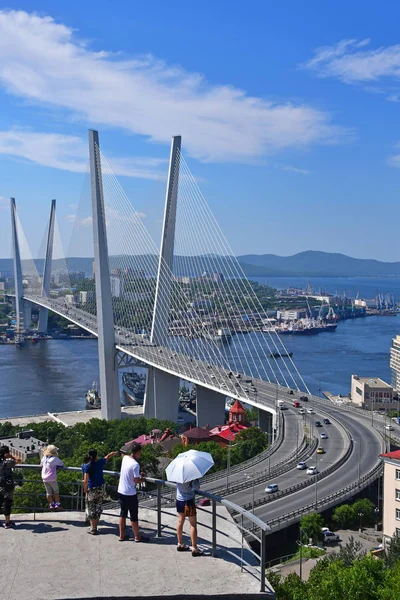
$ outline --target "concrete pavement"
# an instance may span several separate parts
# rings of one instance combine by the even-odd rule
[[[2,600],[38,599],[100,598],[182,595],[193,597],[197,595],[243,597],[258,594],[261,585],[255,576],[256,566],[242,571],[238,563],[240,545],[229,537],[240,538],[237,528],[223,507],[218,507],[217,527],[220,531],[217,536],[217,559],[211,556],[210,530],[211,516],[210,511],[201,512],[200,519],[206,526],[199,526],[199,545],[207,554],[203,557],[193,558],[190,552],[180,553],[176,552],[175,519],[175,510],[168,510],[163,516],[163,536],[159,539],[155,538],[155,511],[140,511],[141,524],[145,533],[151,535],[151,542],[147,544],[137,544],[132,541],[118,542],[117,518],[116,514],[104,514],[99,527],[100,536],[88,536],[83,514],[70,512],[54,514],[47,513],[36,517],[36,522],[33,515],[15,515],[16,529],[0,529],[0,557],[2,571],[0,596]],[[251,554],[245,548],[244,555],[249,562],[254,564]]]

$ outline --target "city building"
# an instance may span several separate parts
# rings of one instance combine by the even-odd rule
[[[15,436],[10,436],[0,437],[0,446],[5,445],[9,447],[12,454],[24,462],[28,459],[36,457],[41,457],[43,449],[46,447],[46,443],[38,439],[33,437],[33,430],[17,431]]]
[[[78,294],[69,294],[65,295],[65,301],[67,305],[71,306],[75,306],[75,305],[80,303],[80,295]]]
[[[391,539],[394,535],[400,536],[400,450],[387,453],[381,455],[384,463],[383,488],[383,542],[385,546],[389,544]]]
[[[222,273],[218,272],[214,272],[213,275],[213,281],[217,283],[223,283],[224,281],[224,276]]]
[[[95,300],[95,292],[93,291],[82,291],[80,292],[79,293],[79,304],[84,305]]]
[[[400,335],[396,335],[396,337],[392,339],[392,344],[390,352],[391,383],[394,391],[400,393]]]
[[[296,321],[307,317],[307,310],[302,308],[297,308],[293,309],[290,309],[281,311],[277,311],[277,318],[283,321]]]
[[[352,375],[351,382],[351,401],[359,406],[368,410],[391,410],[397,407],[397,397],[394,396],[392,386],[388,384],[379,378],[360,377],[356,375]]]
[[[116,276],[112,276],[110,277],[111,287],[111,293],[113,297],[117,298],[121,298],[124,294],[124,282],[122,278]]]

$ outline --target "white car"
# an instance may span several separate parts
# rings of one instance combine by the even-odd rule
[[[309,475],[316,475],[318,472],[317,468],[314,466],[310,466],[309,468],[308,466],[307,473]]]
[[[265,492],[268,493],[274,493],[280,490],[277,484],[270,484],[265,488]]]
[[[395,429],[392,425],[386,425],[385,428],[385,430],[392,431],[396,430]]]
[[[307,411],[308,414],[315,414],[315,412],[312,408],[308,408]]]
[[[307,466],[306,462],[302,461],[300,462],[299,462],[296,468],[299,470],[304,470],[308,467]]]
[[[302,414],[301,415],[305,414],[305,409],[301,408],[298,410],[298,414]]]
[[[323,439],[328,439],[328,435],[324,432],[323,431],[320,435],[320,438]]]

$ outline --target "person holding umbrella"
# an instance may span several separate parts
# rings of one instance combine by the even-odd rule
[[[195,450],[191,450],[180,454],[169,464],[166,470],[168,480],[176,483],[176,509],[178,514],[177,527],[176,526],[178,544],[177,551],[186,551],[191,550],[193,557],[201,556],[204,552],[197,545],[197,518],[195,500],[195,493],[200,484],[199,479],[213,466],[214,462],[210,454],[206,452],[200,452]],[[189,518],[191,545],[190,549],[183,541],[183,527],[187,516]]]

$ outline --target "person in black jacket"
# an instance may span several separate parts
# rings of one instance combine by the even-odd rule
[[[12,503],[15,485],[13,478],[13,469],[17,463],[21,462],[22,460],[12,455],[8,446],[0,446],[0,509],[3,509],[5,520],[4,527],[7,529],[12,527],[16,524],[11,519],[11,513]]]

